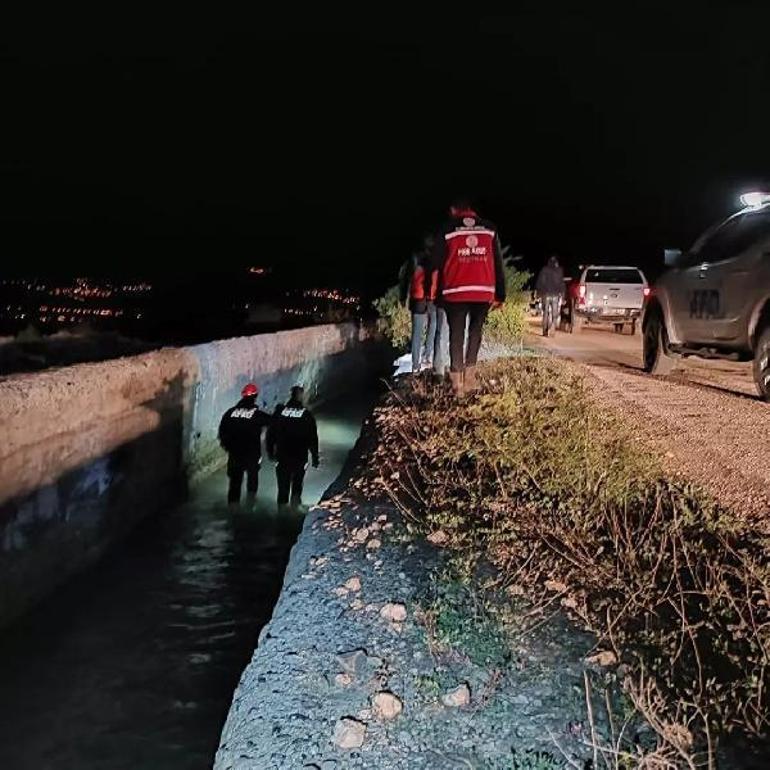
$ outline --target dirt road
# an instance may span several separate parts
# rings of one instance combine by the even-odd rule
[[[554,338],[543,338],[540,332],[540,319],[531,319],[528,342],[534,346],[548,349],[560,356],[593,366],[615,368],[638,373],[642,373],[642,344],[641,335],[617,334],[609,327],[600,326],[585,328],[579,333],[570,334],[557,332]],[[753,382],[750,364],[717,360],[713,361],[695,358],[681,359],[676,371],[669,379],[684,384],[694,384],[756,398],[757,391]]]
[[[652,378],[641,370],[641,336],[620,335],[603,328],[589,329],[577,334],[557,333],[556,337],[547,339],[537,335],[537,327],[533,321],[528,342],[585,366],[590,374],[589,385],[597,400],[607,407],[621,413],[626,421],[660,454],[665,466],[674,474],[680,474],[702,486],[721,502],[755,521],[760,528],[770,530],[770,406],[757,397],[749,365],[720,361],[686,360],[675,374],[666,378]]]

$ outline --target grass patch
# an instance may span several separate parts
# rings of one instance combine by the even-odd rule
[[[582,379],[561,362],[545,359],[516,359],[483,367],[483,391],[476,399],[457,405],[444,390],[424,384],[394,393],[377,418],[380,443],[369,465],[371,488],[389,495],[412,525],[450,551],[475,590],[493,589],[526,599],[546,612],[561,609],[597,636],[606,660],[624,664],[617,672],[630,699],[659,736],[658,757],[692,766],[699,751],[712,762],[718,735],[733,731],[764,737],[769,724],[767,669],[770,662],[770,563],[767,545],[692,486],[665,477],[656,461],[617,418],[598,409],[588,396]],[[477,619],[471,602],[459,611],[438,607],[436,626],[448,643],[468,646]],[[482,647],[474,653],[481,658],[489,652]]]
[[[431,646],[438,649],[455,651],[467,657],[474,665],[492,670],[505,668],[511,656],[504,629],[477,592],[467,585],[452,579],[442,578],[434,583],[434,599],[423,608],[423,622],[429,633]]]

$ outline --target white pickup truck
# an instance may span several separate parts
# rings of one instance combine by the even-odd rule
[[[636,267],[593,265],[585,268],[579,278],[574,296],[569,299],[574,302],[573,329],[578,332],[588,324],[612,324],[616,332],[621,333],[625,326],[629,327],[632,335],[636,333],[637,323],[650,290],[643,272]]]

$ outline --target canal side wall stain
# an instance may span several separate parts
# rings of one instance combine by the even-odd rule
[[[254,380],[261,386],[260,401],[267,410],[286,397],[291,386],[301,382],[316,402],[353,387],[381,361],[380,348],[363,329],[349,325],[323,326],[214,342],[187,348],[170,348],[128,358],[13,376],[0,381],[0,422],[3,440],[0,444],[0,625],[6,624],[72,575],[100,558],[141,519],[182,498],[189,482],[221,466],[225,458],[215,437],[222,412],[237,401],[243,384]]]

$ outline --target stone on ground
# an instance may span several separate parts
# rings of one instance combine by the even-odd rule
[[[345,589],[350,592],[355,593],[361,591],[361,582],[359,577],[353,577],[348,580],[344,585]]]
[[[337,746],[342,749],[354,749],[359,748],[363,745],[366,734],[366,725],[359,721],[351,718],[342,718],[336,723],[334,734],[334,741]]]
[[[395,623],[401,623],[405,621],[407,616],[407,613],[405,605],[400,603],[386,603],[380,611],[380,616],[386,620]]]
[[[386,721],[394,719],[400,715],[403,710],[403,701],[392,693],[385,691],[377,693],[373,698],[372,703],[373,711],[378,718]]]
[[[444,705],[451,708],[459,708],[469,705],[471,698],[470,688],[467,683],[463,683],[463,684],[443,695],[441,700]]]

